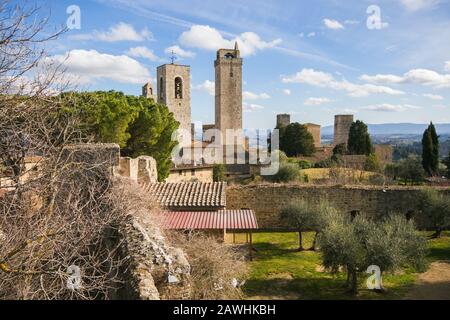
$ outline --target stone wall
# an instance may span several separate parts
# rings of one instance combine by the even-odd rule
[[[419,195],[421,191],[421,187],[391,187],[384,191],[382,187],[345,186],[316,186],[281,184],[268,184],[266,185],[234,186],[227,186],[227,209],[239,209],[248,208],[254,210],[258,221],[259,227],[265,229],[286,228],[279,220],[279,212],[289,201],[304,199],[317,204],[323,199],[328,201],[345,214],[350,214],[353,210],[375,217],[379,217],[391,212],[397,212],[403,214],[412,213],[419,227],[424,228],[430,227],[427,217],[421,216],[417,211]],[[450,188],[439,188],[450,195]]]
[[[115,174],[119,176],[130,178],[132,180],[141,184],[155,183],[158,182],[158,177],[156,160],[154,158],[147,156],[142,156],[134,159],[127,157],[120,158],[119,164],[115,169]]]

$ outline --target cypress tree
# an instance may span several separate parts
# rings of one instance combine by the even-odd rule
[[[437,173],[439,165],[439,139],[434,126],[431,122],[429,126],[425,131],[423,135],[422,142],[422,164],[424,169],[428,175],[432,175]]]

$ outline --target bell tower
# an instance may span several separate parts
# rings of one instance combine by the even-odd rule
[[[173,63],[164,65],[157,67],[157,72],[158,92],[157,90],[158,103],[165,104],[174,115],[175,119],[180,123],[180,129],[188,130],[186,132],[191,132],[191,116],[190,93],[190,66],[178,65]]]
[[[241,59],[237,41],[234,49],[221,49],[217,51],[217,55],[215,63],[215,128],[221,130],[224,135],[227,128],[237,130],[243,128],[242,119],[242,70],[243,60]]]

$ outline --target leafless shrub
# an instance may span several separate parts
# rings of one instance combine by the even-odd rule
[[[111,164],[106,161],[95,161],[75,159],[68,154],[67,145],[90,140],[79,133],[79,115],[65,113],[57,95],[65,86],[63,70],[46,62],[43,43],[54,38],[65,30],[49,32],[46,19],[39,19],[39,8],[22,6],[8,1],[0,1],[0,162],[11,175],[12,184],[6,189],[0,186],[0,290],[0,299],[85,299],[108,298],[110,290],[121,283],[117,273],[123,260],[116,252],[119,244],[115,242],[115,230],[123,222],[133,205],[129,190],[114,187],[109,170]],[[73,291],[68,285],[70,266],[77,266],[81,272],[81,286]],[[39,160],[32,169],[25,167],[26,156],[40,156]]]
[[[192,292],[191,298],[195,300],[213,300],[242,299],[243,295],[239,285],[247,278],[248,268],[242,253],[236,248],[219,242],[216,238],[200,233],[194,233],[184,234],[177,232],[171,232],[168,236],[174,245],[183,249],[191,266]]]

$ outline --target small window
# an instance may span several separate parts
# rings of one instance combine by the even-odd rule
[[[160,98],[162,99],[164,95],[163,83],[163,79],[161,76],[160,80],[159,87]]]
[[[183,82],[181,78],[180,77],[176,77],[178,78],[175,78],[175,98],[178,99],[183,99]]]
[[[191,175],[194,176],[195,176],[195,171],[193,168],[191,171]]]

